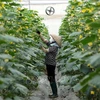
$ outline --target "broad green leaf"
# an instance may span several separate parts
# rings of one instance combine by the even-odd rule
[[[1,0],[1,2],[10,2],[14,0],[12,0]]]
[[[98,68],[93,72],[92,72],[87,75],[81,80],[80,84],[83,85],[87,83],[94,77],[97,75],[98,75],[99,71],[100,73],[100,68]]]
[[[91,55],[87,61],[87,63],[93,66],[93,67],[97,67],[100,66],[100,53],[96,53],[98,54],[94,54],[92,57]]]
[[[6,29],[2,26],[0,26],[0,33],[4,32],[5,30]]]
[[[1,39],[6,41],[7,42],[14,42],[19,43],[23,43],[25,42],[21,39],[13,36],[7,35],[0,35],[0,37]]]
[[[91,27],[96,28],[100,28],[100,22],[93,22],[89,24]]]
[[[59,79],[59,83],[62,85],[68,85],[68,84],[70,80],[71,76],[64,76]]]
[[[73,37],[81,34],[84,32],[74,32],[70,34],[69,37]]]
[[[0,58],[3,59],[12,59],[12,56],[8,54],[0,54]]]
[[[78,51],[72,54],[74,56],[71,58],[81,59],[82,57],[82,52],[80,51]]]
[[[83,88],[85,86],[80,85],[80,83],[76,84],[74,87],[73,85],[74,92],[77,92]]]
[[[30,78],[16,69],[10,68],[9,69],[14,76],[18,76],[15,78],[20,77],[18,78],[30,79]]]
[[[74,40],[76,41],[72,41],[71,44],[74,45],[74,46],[79,44],[81,42],[78,40]]]
[[[67,69],[66,70],[70,72],[71,71],[73,71],[73,68],[76,64],[76,62],[69,62],[69,60],[66,64]]]
[[[85,37],[79,41],[84,45],[85,45],[90,42],[92,42],[96,39],[97,35],[93,35]]]
[[[87,23],[89,23],[93,21],[91,19],[87,19],[86,22]]]
[[[9,5],[14,6],[20,6],[20,4],[13,2],[11,3],[9,3]]]
[[[33,83],[34,87],[37,87],[38,86],[38,82],[34,81],[32,81],[32,85]]]
[[[38,66],[35,66],[30,63],[26,63],[29,67],[30,65],[32,69],[36,68]]]
[[[0,84],[3,84],[3,82],[1,78],[0,79]]]
[[[35,48],[29,48],[28,50],[27,48],[27,53],[33,56],[34,57],[36,57],[36,55],[34,51]]]
[[[78,82],[79,81],[78,77],[81,75],[73,75],[70,79],[70,83],[71,85],[75,85],[77,81]]]
[[[8,85],[3,83],[4,84],[0,84],[0,90],[4,90],[4,89],[8,88]]]
[[[26,95],[27,94],[29,90],[24,86],[20,84],[17,83],[15,84],[16,90],[14,91],[19,92],[24,95]]]
[[[3,83],[7,85],[8,84],[10,84],[14,82],[14,79],[12,77],[8,77],[4,78],[0,77],[0,81],[2,82],[3,85]]]
[[[81,51],[76,51],[78,52],[73,52],[72,55],[71,59],[70,57],[70,62],[72,62],[78,60],[83,61],[81,62],[85,61],[86,58],[84,57],[88,57],[91,56],[92,52],[93,51],[90,51],[82,53]]]
[[[16,67],[25,69],[25,66],[21,64],[14,63],[14,67],[15,65]]]
[[[100,82],[99,78],[100,80],[100,75],[96,75],[96,76],[92,78],[89,82],[89,84],[97,87],[98,88],[100,88]]]
[[[14,100],[22,100],[21,97],[17,96],[16,97],[15,95]]]
[[[40,72],[34,70],[30,70],[30,74],[31,73],[36,76],[40,76]]]
[[[84,15],[82,16],[86,17],[90,17],[94,15],[94,13],[84,13]]]
[[[8,98],[4,99],[7,100],[12,100],[14,99]]]
[[[85,74],[87,74],[93,70],[87,66],[83,64],[82,64],[80,68],[80,71]]]

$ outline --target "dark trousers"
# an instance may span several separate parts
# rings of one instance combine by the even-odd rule
[[[46,65],[46,67],[48,79],[49,80],[52,91],[53,95],[51,96],[57,96],[58,92],[57,94],[57,87],[55,77],[55,70],[56,66],[48,65]]]
[[[55,70],[56,66],[50,65],[46,65],[47,74],[49,82],[52,83],[50,82],[55,82]]]

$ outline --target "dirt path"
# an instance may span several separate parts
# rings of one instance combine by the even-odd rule
[[[54,99],[52,99],[48,98],[48,96],[51,92],[51,87],[50,89],[49,83],[47,79],[46,75],[42,75],[44,76],[39,77],[39,85],[37,91],[35,91],[33,92],[31,98],[30,96],[30,100],[80,100],[71,89],[70,86],[58,86],[58,93],[59,97]]]
[[[48,98],[48,96],[51,92],[51,89],[49,83],[47,79],[47,77],[48,76],[44,75],[40,77],[39,78],[39,85],[37,91],[35,91],[33,92],[31,98],[30,96],[30,100],[81,100],[77,97],[76,96],[74,92],[73,92],[70,86],[58,86],[59,85],[57,84],[58,88],[58,93],[59,97],[55,99],[52,99]],[[57,16],[59,15],[53,16],[44,16],[40,15],[44,18],[44,21],[43,21],[47,27],[49,31],[49,33],[53,33],[58,34],[58,31],[61,24],[61,21],[64,16],[65,15],[61,15]],[[58,79],[59,80],[61,76],[57,71],[56,74],[57,72],[56,79],[58,84]]]

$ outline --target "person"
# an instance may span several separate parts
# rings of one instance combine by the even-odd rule
[[[43,39],[45,38],[41,35],[40,31],[37,30],[36,32],[40,35],[39,36],[41,39],[48,47],[47,49],[43,47],[41,49],[46,53],[45,60],[47,74],[48,80],[50,84],[52,92],[52,95],[49,95],[49,98],[57,98],[58,96],[58,91],[56,82],[55,75],[56,61],[56,57],[58,50],[59,47],[60,49],[61,45],[61,36],[56,35],[54,34],[50,34],[50,40],[48,41],[47,39]]]

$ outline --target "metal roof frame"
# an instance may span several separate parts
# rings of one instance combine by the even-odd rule
[[[20,2],[20,4],[25,5],[30,5],[28,4],[33,5],[42,5],[46,4],[44,5],[53,4],[65,4],[69,2],[66,0],[67,1],[63,0],[58,0],[60,1],[56,0],[52,0],[54,1],[50,0],[48,1],[44,0],[40,1],[42,0],[39,0],[35,1],[37,0],[31,1],[32,0],[27,0],[27,2]]]

